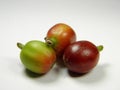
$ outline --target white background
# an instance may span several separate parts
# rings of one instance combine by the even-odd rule
[[[57,90],[112,90],[120,90],[120,33],[120,0],[0,0],[0,90]],[[48,73],[46,75],[39,77],[31,77],[25,70],[20,60],[19,56],[20,50],[16,47],[16,42],[20,42],[25,43],[31,40],[39,40],[43,41],[46,34],[50,27],[51,27],[55,24],[60,22],[65,23],[71,26],[75,31],[77,35],[77,40],[88,40],[92,42],[97,45],[101,44],[104,45],[104,49],[101,53],[100,59],[98,64],[95,69],[89,73],[83,76],[75,77],[70,76],[67,69],[56,66]]]

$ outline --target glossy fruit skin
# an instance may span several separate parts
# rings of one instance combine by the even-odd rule
[[[56,55],[54,50],[49,46],[45,43],[40,41],[35,40],[31,40],[33,41],[30,41],[27,43],[26,44],[22,49],[20,53],[20,58],[25,67],[29,70],[35,73],[42,74],[47,73],[51,68],[55,62],[56,58]]]
[[[47,33],[46,37],[46,41],[49,40],[51,41],[53,45],[52,46],[55,50],[57,54],[57,56],[59,56],[63,54],[65,48],[70,44],[76,41],[76,35],[73,29],[69,26],[63,23],[59,23],[55,25],[51,28],[49,30]]]
[[[88,41],[78,41],[74,43],[68,46],[68,47],[65,51],[63,57],[64,62],[66,66],[67,66],[70,71],[78,73],[86,73],[92,70],[97,64],[99,59],[99,55],[100,55],[98,50],[96,46],[92,43]]]

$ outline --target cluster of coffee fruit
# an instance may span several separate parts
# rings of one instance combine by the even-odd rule
[[[99,53],[103,48],[103,46],[101,45],[97,46],[92,43],[92,42],[85,40],[76,41],[76,34],[74,30],[68,25],[63,23],[60,23],[56,24],[48,30],[48,31],[45,38],[45,42],[44,42],[37,40],[32,40],[28,42],[24,45],[18,42],[17,45],[21,50],[20,54],[20,58],[22,62],[25,67],[26,68],[31,71],[38,74],[44,74],[48,72],[58,60],[61,60],[65,66],[69,70],[76,73],[86,73],[92,70],[97,64],[99,59],[100,53]],[[57,58],[61,58],[62,59],[57,59]]]

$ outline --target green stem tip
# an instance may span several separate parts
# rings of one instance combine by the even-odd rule
[[[22,49],[24,46],[23,44],[18,42],[17,45],[18,48]]]
[[[46,37],[44,38],[46,43],[48,44],[46,45],[53,46],[53,42],[47,38]]]
[[[98,51],[102,51],[104,47],[102,46],[104,45],[100,45],[98,46],[97,47]]]

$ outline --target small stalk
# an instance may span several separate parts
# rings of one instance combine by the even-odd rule
[[[98,47],[97,45],[97,48],[99,52],[103,50],[104,46],[103,48],[103,45],[99,45]]]
[[[53,42],[45,37],[46,38],[44,38],[46,43],[48,44],[46,45],[53,46]]]
[[[23,44],[18,42],[17,45],[18,48],[22,49],[24,46]]]

